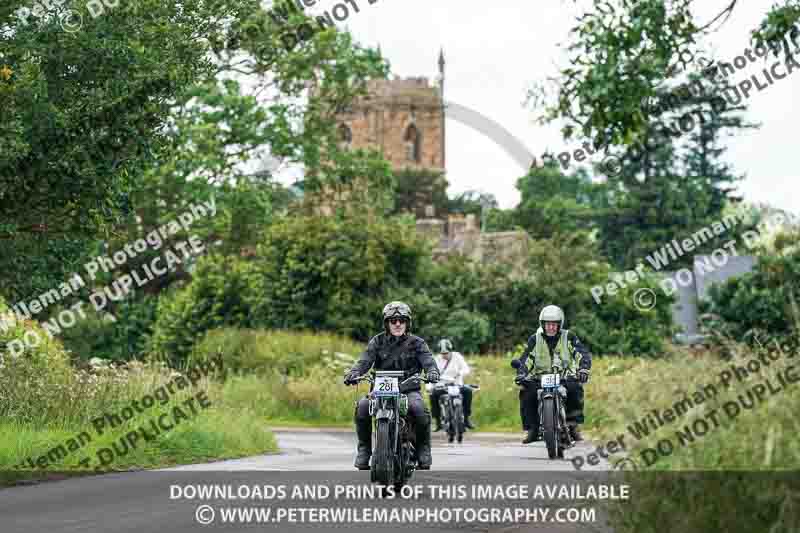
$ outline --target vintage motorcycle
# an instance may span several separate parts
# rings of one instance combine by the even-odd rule
[[[397,492],[409,481],[417,466],[415,427],[413,420],[408,417],[408,397],[403,392],[417,388],[423,379],[418,372],[402,382],[398,381],[406,374],[402,371],[374,371],[374,379],[369,375],[358,377],[355,382],[368,381],[374,386],[369,394],[369,413],[373,420],[375,437],[370,469],[371,473],[371,481],[387,487],[392,485]],[[425,382],[431,382],[426,377]]]
[[[440,393],[438,400],[440,408],[442,427],[448,435],[448,442],[452,443],[455,439],[460,444],[463,440],[463,435],[466,430],[463,405],[463,396],[460,387],[453,378],[444,378],[434,385],[432,390]],[[465,385],[476,391],[481,388],[476,385]]]
[[[566,410],[567,392],[566,387],[561,383],[568,379],[567,369],[553,364],[550,373],[534,375],[527,373],[518,382],[520,386],[526,388],[535,387],[537,391],[539,420],[540,424],[538,430],[546,445],[549,459],[564,458],[564,450],[574,446],[574,442],[569,431],[566,420]],[[523,365],[517,358],[510,363],[518,371]]]

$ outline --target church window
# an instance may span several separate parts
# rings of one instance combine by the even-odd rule
[[[411,124],[407,129],[404,138],[406,149],[406,160],[413,161],[419,163],[421,160],[421,150],[420,135],[415,125]]]

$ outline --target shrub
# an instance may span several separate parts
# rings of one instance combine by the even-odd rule
[[[47,420],[53,417],[60,409],[64,403],[73,400],[75,380],[67,354],[60,342],[51,338],[45,330],[35,321],[17,319],[16,315],[10,314],[0,318],[0,338],[0,417],[14,421],[25,422]],[[12,353],[11,348],[13,340],[23,342],[27,339],[23,353]],[[4,304],[0,306],[0,315],[7,309]]]
[[[225,326],[248,327],[258,324],[261,320],[260,310],[263,291],[254,264],[237,258],[209,255],[199,261],[191,282],[187,286],[164,295],[158,300],[157,317],[147,349],[177,366],[184,364],[193,347],[209,330]]]
[[[760,331],[793,345],[797,345],[800,329],[800,249],[789,247],[787,253],[776,252],[772,254],[761,256],[753,271],[712,286],[709,291],[709,300],[701,304],[701,311],[712,314],[716,318],[707,325],[723,335],[742,340],[752,337],[747,332]]]
[[[149,295],[136,299],[126,299],[115,306],[115,316],[100,314],[92,307],[83,308],[87,318],[80,318],[72,328],[65,328],[60,336],[65,348],[71,353],[74,359],[88,360],[94,357],[118,361],[127,361],[138,357],[144,353],[155,322],[158,299]]]
[[[490,334],[490,323],[488,317],[480,313],[471,312],[461,309],[447,315],[443,330],[443,336],[449,338],[457,343],[455,350],[466,353],[476,353],[480,351],[480,346],[488,342]]]
[[[426,255],[426,245],[416,234],[413,228],[396,220],[370,220],[366,218],[292,217],[277,221],[258,250],[258,263],[265,290],[266,326],[272,329],[304,329],[333,331],[366,341],[380,323],[380,310],[389,299],[394,288],[414,285],[422,258]]]

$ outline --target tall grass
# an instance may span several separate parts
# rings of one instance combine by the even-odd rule
[[[327,363],[336,360],[337,354],[343,355],[347,361],[352,361],[363,350],[364,346],[345,337],[326,333],[316,333],[301,331],[237,329],[233,328],[223,328],[209,331],[201,342],[195,347],[189,359],[189,364],[211,360],[221,356],[226,370],[235,373],[269,375],[276,372],[283,375],[302,375],[308,367]]]

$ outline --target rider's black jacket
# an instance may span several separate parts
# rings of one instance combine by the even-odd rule
[[[375,370],[401,370],[405,372],[405,378],[420,371],[424,368],[427,372],[435,369],[438,373],[438,368],[431,352],[425,341],[418,336],[406,334],[398,337],[382,332],[371,339],[367,347],[351,370],[357,375],[362,375],[374,366]],[[419,390],[419,386],[407,390]]]
[[[581,342],[575,332],[569,331],[567,335],[567,342],[569,347],[581,356],[579,364],[579,369],[591,370],[592,360],[591,353]],[[524,367],[528,358],[535,348],[536,342],[536,335],[535,333],[529,337],[524,353],[520,358]],[[543,336],[547,344],[551,355],[553,353],[556,343],[560,341],[561,331],[553,337]]]

